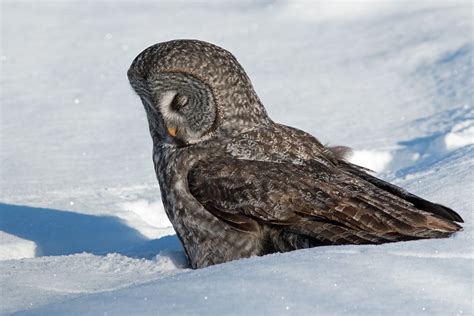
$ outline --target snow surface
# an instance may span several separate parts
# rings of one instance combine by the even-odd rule
[[[1,1],[0,243],[0,314],[28,315],[253,314],[286,315],[337,314],[419,314],[460,315],[473,313],[474,255],[473,228],[473,180],[474,134],[472,6],[471,1],[355,1],[351,2],[282,0],[189,2],[183,1],[49,1]],[[464,230],[451,238],[371,246],[323,247],[242,260],[193,271],[187,265],[183,251],[163,210],[151,158],[151,144],[144,110],[127,83],[126,72],[133,58],[148,45],[175,38],[196,38],[213,42],[232,51],[243,64],[268,111],[274,120],[308,131],[326,143],[354,147],[353,161],[378,171],[382,177],[424,197],[451,206],[465,218]]]

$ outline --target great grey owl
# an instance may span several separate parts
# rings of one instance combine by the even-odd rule
[[[446,237],[462,228],[454,221],[462,222],[462,218],[451,209],[425,200],[369,174],[364,169],[346,161],[338,151],[324,146],[314,137],[300,130],[273,122],[267,114],[243,68],[231,53],[210,43],[194,40],[174,40],[150,46],[137,56],[128,71],[130,84],[141,99],[145,109],[153,142],[153,160],[166,212],[182,244],[192,267],[198,268],[242,258],[317,246],[349,244],[376,244],[417,239]]]

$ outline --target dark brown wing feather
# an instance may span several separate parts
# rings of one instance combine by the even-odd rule
[[[406,199],[395,190],[395,185],[383,186],[371,179],[314,162],[304,164],[278,163],[232,159],[199,162],[191,171],[188,176],[190,191],[197,200],[212,213],[237,229],[250,232],[258,231],[260,225],[269,225],[279,230],[293,248],[299,248],[299,245],[309,246],[319,244],[360,244],[389,242],[414,239],[446,237],[462,228],[451,219],[423,208],[413,202],[413,198]]]
[[[422,210],[438,215],[439,217],[462,223],[463,221],[460,215],[453,210],[445,206],[431,202],[412,194],[401,188],[375,177],[363,171],[362,168],[347,162],[341,160],[341,164],[345,170],[371,183],[379,188],[410,202],[416,207]]]

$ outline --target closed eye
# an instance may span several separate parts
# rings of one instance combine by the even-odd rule
[[[172,110],[177,111],[181,110],[183,108],[188,104],[188,97],[185,95],[184,95],[177,93],[174,97],[170,105]]]

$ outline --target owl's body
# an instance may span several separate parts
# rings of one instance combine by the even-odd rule
[[[153,159],[165,209],[182,243],[192,267],[198,268],[246,257],[324,245],[380,243],[414,239],[446,237],[461,228],[453,221],[462,221],[458,214],[446,207],[422,199],[366,173],[364,169],[346,162],[338,150],[325,147],[314,137],[300,130],[274,123],[268,116],[244,71],[232,55],[219,47],[200,41],[181,40],[158,44],[147,49],[136,58],[128,73],[131,84],[144,103],[154,144]]]
[[[187,256],[193,268],[202,267],[235,259],[261,254],[257,239],[250,235],[240,231],[235,230],[227,224],[217,218],[200,204],[189,191],[188,175],[194,165],[201,161],[210,158],[207,149],[199,146],[178,149],[165,145],[154,147],[154,154],[155,168],[161,190],[161,197],[167,214],[183,246]]]

